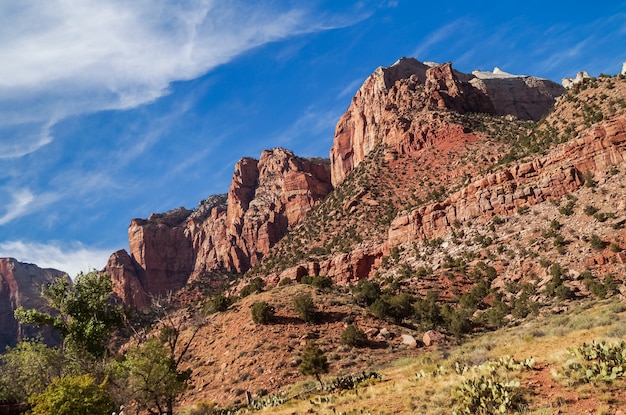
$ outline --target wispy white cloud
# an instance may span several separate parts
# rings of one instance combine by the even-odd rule
[[[35,199],[34,195],[28,189],[22,189],[11,193],[11,200],[5,207],[5,212],[0,218],[0,225],[3,225],[25,214],[29,209],[29,207]]]
[[[364,79],[360,77],[355,79],[351,82],[338,94],[337,98],[344,98],[348,96],[353,97],[356,92],[361,85],[363,84],[364,80]]]
[[[55,121],[68,116],[110,109],[126,109],[150,102],[168,93],[171,82],[193,79],[251,49],[264,44],[299,34],[328,29],[353,23],[356,18],[344,16],[316,16],[314,10],[294,1],[292,7],[279,9],[273,1],[244,2],[239,0],[226,2],[206,0],[189,0],[159,3],[148,0],[125,1],[121,0],[70,2],[63,0],[38,1],[26,0],[18,2],[0,2],[0,109],[4,115],[0,126],[0,157],[18,157],[36,150],[50,141],[50,136],[41,134]]]
[[[73,278],[81,272],[85,273],[95,269],[99,270],[103,269],[113,249],[99,249],[86,246],[78,242],[71,243],[63,245],[57,242],[52,242],[47,244],[39,243],[32,243],[16,240],[12,241],[0,242],[0,257],[9,257],[14,258],[21,262],[37,264],[40,268],[53,268],[66,272]]]
[[[37,210],[43,209],[59,197],[58,195],[51,193],[40,194],[38,195],[32,193],[29,189],[24,188],[22,189],[13,189],[1,192],[6,194],[6,198],[10,201],[0,208],[0,212],[3,212],[0,218],[0,226],[4,225],[18,218]]]
[[[414,50],[411,55],[413,57],[420,60],[428,60],[428,54],[432,51],[433,47],[441,43],[452,36],[458,36],[459,33],[464,33],[471,25],[471,21],[466,18],[459,18],[439,28],[428,35]]]

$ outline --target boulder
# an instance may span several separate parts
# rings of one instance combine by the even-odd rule
[[[444,341],[445,341],[445,335],[437,331],[433,330],[429,330],[424,333],[422,340],[425,346],[431,346],[431,345],[440,343]]]
[[[416,348],[417,346],[417,342],[415,338],[411,335],[406,334],[402,334],[401,337],[401,343],[411,348]]]

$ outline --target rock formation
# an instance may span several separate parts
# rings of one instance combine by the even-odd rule
[[[620,117],[596,125],[579,138],[567,143],[557,151],[547,155],[480,178],[441,202],[428,205],[399,216],[392,223],[389,233],[389,244],[392,246],[413,240],[436,237],[449,229],[455,221],[463,222],[475,217],[513,214],[520,206],[531,206],[545,201],[557,199],[580,188],[584,183],[583,172],[593,172],[605,170],[626,160],[626,117]]]
[[[41,286],[53,282],[56,278],[63,277],[66,273],[53,269],[42,269],[32,264],[21,263],[12,258],[0,258],[0,350],[4,350],[5,346],[13,346],[19,340],[25,337],[31,337],[39,333],[39,329],[20,325],[14,317],[14,311],[19,307],[43,309],[47,304],[41,296]],[[48,341],[51,337],[47,333]]]
[[[409,142],[417,149],[422,148],[427,136],[437,129],[437,125],[418,125],[405,113],[417,110],[435,110],[450,109],[459,113],[478,112],[502,115],[512,115],[521,119],[536,121],[542,117],[555,102],[555,98],[564,92],[564,88],[549,80],[534,77],[510,75],[497,69],[493,72],[477,72],[466,74],[453,70],[450,63],[429,66],[410,58],[404,58],[387,68],[379,67],[365,81],[354,97],[348,109],[337,124],[333,146],[330,151],[332,180],[333,186],[337,187],[377,144],[384,143],[393,147],[400,143],[405,147]],[[399,151],[405,152],[406,148]]]
[[[133,219],[129,228],[130,255],[124,251],[118,251],[111,256],[106,268],[115,283],[115,290],[126,303],[141,306],[147,305],[151,296],[157,296],[178,290],[205,272],[220,270],[230,273],[244,272],[256,264],[291,228],[302,220],[310,209],[331,191],[329,166],[326,160],[299,158],[289,151],[279,148],[263,152],[259,160],[245,158],[237,162],[228,194],[209,198],[193,211],[181,208],[162,214],[153,214],[147,219]]]
[[[581,83],[583,80],[591,78],[590,77],[590,75],[585,71],[579,71],[576,76],[575,78],[563,78],[562,81],[562,86],[566,88],[570,88],[574,85]]]

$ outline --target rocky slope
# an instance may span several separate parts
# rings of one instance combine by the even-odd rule
[[[232,182],[227,195],[213,196],[203,202],[193,211],[181,208],[162,214],[153,214],[147,219],[133,219],[129,228],[130,253],[119,251],[112,255],[106,267],[115,284],[115,290],[126,303],[142,307],[148,305],[152,296],[162,296],[179,289],[213,271],[220,270],[224,275],[244,272],[257,263],[293,226],[301,221],[311,209],[331,191],[329,166],[324,159],[303,159],[284,149],[275,149],[262,152],[259,160],[244,158],[236,164]],[[209,284],[220,284],[219,279],[213,278],[205,282]]]
[[[450,110],[460,113],[475,112],[502,115],[512,115],[520,119],[537,121],[553,106],[556,98],[564,92],[564,88],[549,80],[533,77],[505,74],[500,71],[465,74],[453,70],[450,64],[428,66],[411,58],[404,58],[387,68],[380,67],[366,79],[337,125],[333,147],[330,152],[333,185],[338,186],[377,144],[383,143],[404,153],[420,149],[432,141],[432,137],[439,128],[430,121],[420,122],[412,116],[415,110],[427,109]]]
[[[512,117],[483,114],[459,113],[457,104],[450,108],[433,103],[427,86],[420,86],[415,76],[396,81],[384,100],[375,97],[370,104],[361,103],[363,111],[356,109],[355,99],[338,125],[333,151],[351,156],[367,153],[363,149],[371,148],[356,168],[344,163],[348,158],[332,158],[333,180],[342,183],[319,208],[311,213],[310,218],[286,237],[266,259],[259,271],[275,282],[287,277],[296,279],[304,275],[327,275],[343,283],[386,273],[388,254],[399,246],[426,243],[433,238],[450,237],[462,223],[486,223],[495,217],[509,217],[536,205],[559,202],[562,197],[578,191],[590,180],[604,180],[608,172],[624,164],[626,146],[624,125],[626,85],[622,77],[589,79],[560,98],[554,110],[541,123],[523,122]],[[357,128],[347,128],[361,113],[378,114]],[[454,72],[444,66],[435,73],[448,73],[448,84],[455,83]],[[427,261],[416,261],[412,265],[437,267]],[[367,88],[356,95],[362,97]],[[373,75],[366,83],[376,79]]]
[[[177,311],[186,337],[199,325],[200,330],[183,367],[193,370],[193,387],[182,397],[183,404],[211,400],[224,404],[244,400],[246,390],[256,397],[289,390],[289,385],[302,379],[297,370],[299,354],[307,340],[315,339],[328,354],[333,375],[358,371],[398,357],[422,353],[403,343],[401,335],[421,339],[430,323],[445,334],[444,355],[462,321],[466,334],[497,328],[513,321],[521,327],[554,313],[563,313],[576,306],[576,300],[626,295],[626,76],[580,79],[549,108],[547,103],[537,104],[544,116],[537,122],[519,102],[534,103],[550,83],[522,77],[523,87],[534,92],[513,95],[517,114],[502,115],[503,103],[476,86],[486,79],[500,79],[517,89],[521,83],[496,70],[491,76],[459,74],[449,65],[429,66],[407,59],[368,78],[337,127],[330,168],[325,165],[325,181],[315,181],[307,168],[271,161],[278,150],[264,154],[258,162],[246,158],[237,165],[229,194],[205,201],[194,212],[180,209],[131,224],[131,254],[117,252],[108,267],[129,303],[142,304],[132,295],[170,283],[170,288],[212,285],[220,279],[218,268],[249,272],[237,283],[259,276],[269,283],[265,291],[240,300],[236,286],[227,291],[234,303],[227,311],[205,316],[202,303]],[[344,284],[367,278],[376,281],[391,302],[409,298],[409,317],[394,320],[371,305],[356,304],[354,293]],[[292,300],[300,292],[310,292],[323,317],[315,324],[306,324],[297,317]],[[356,350],[339,343],[348,322],[356,322],[368,335],[369,346]],[[339,285],[330,290],[316,290],[304,284],[272,287],[285,279],[298,280],[315,275],[331,277]],[[255,301],[266,301],[276,309],[276,317],[268,326],[251,323],[250,308]],[[430,293],[436,293],[439,322],[428,321],[422,308]],[[293,199],[301,202],[290,206],[288,188],[298,188]],[[281,234],[273,231],[279,223],[287,224]],[[337,186],[330,192],[330,171]],[[298,180],[285,180],[292,172]]]
[[[129,229],[130,253],[120,251],[112,255],[106,269],[116,283],[116,291],[128,303],[142,307],[149,303],[150,297],[181,289],[190,281],[201,280],[208,285],[219,285],[225,278],[201,278],[219,269],[228,274],[244,272],[257,265],[286,234],[304,219],[307,213],[331,191],[329,173],[335,187],[378,146],[385,145],[397,155],[413,154],[442,146],[441,150],[467,152],[472,143],[480,141],[458,116],[467,113],[509,114],[525,119],[535,119],[544,114],[563,89],[550,81],[531,77],[512,76],[501,72],[466,74],[453,70],[451,64],[427,65],[414,60],[403,58],[389,68],[379,68],[364,82],[344,116],[339,121],[331,153],[330,170],[324,162],[299,159],[287,151],[280,149],[264,152],[259,160],[244,158],[236,165],[231,186],[226,196],[214,196],[201,203],[195,211],[180,208],[163,214],[155,214],[145,220],[134,218]],[[365,276],[382,254],[379,248],[371,255],[367,247],[363,252],[335,258],[322,264],[310,264],[316,269],[298,268],[294,276],[310,273],[323,273],[345,281],[357,275]],[[476,167],[471,163],[454,171],[442,172],[433,159],[432,178],[444,173],[445,179],[439,186],[450,187],[460,177]],[[361,204],[361,199],[372,201],[371,210],[379,209],[378,195],[369,197],[364,193],[349,203]],[[416,191],[415,199],[429,196]],[[350,264],[351,270],[342,269],[344,263]],[[390,210],[402,209],[401,205],[393,205]],[[373,233],[386,233],[379,228]]]
[[[63,272],[52,269],[42,269],[32,264],[21,263],[12,258],[0,258],[0,350],[4,350],[5,346],[13,346],[22,338],[34,336],[40,331],[29,326],[21,326],[14,317],[14,310],[21,306],[27,308],[44,308],[46,304],[41,295],[41,289],[42,285],[50,283],[55,279],[64,276]],[[53,339],[47,334],[48,339]]]

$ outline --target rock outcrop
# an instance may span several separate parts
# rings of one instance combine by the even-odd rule
[[[586,79],[587,79],[591,78],[589,74],[585,71],[579,71],[576,76],[575,78],[562,78],[562,86],[569,89],[573,86],[582,82]]]
[[[65,276],[64,272],[53,269],[42,269],[35,265],[22,263],[12,258],[0,258],[0,350],[4,350],[5,346],[14,346],[21,338],[34,336],[41,331],[32,327],[20,325],[14,317],[14,310],[21,306],[28,308],[45,309],[46,302],[41,296],[41,286],[52,282],[57,278]],[[50,340],[50,333],[44,335]]]
[[[558,150],[547,155],[480,178],[441,202],[424,206],[395,218],[391,225],[389,233],[389,244],[393,246],[410,241],[438,236],[449,230],[455,221],[463,222],[476,217],[491,217],[495,215],[510,215],[521,206],[530,206],[560,197],[578,189],[584,185],[583,172],[593,172],[605,170],[626,160],[626,117],[620,117],[596,125],[579,138],[565,144]]]
[[[155,214],[146,219],[133,219],[129,228],[130,254],[120,250],[111,256],[106,269],[115,283],[115,290],[126,303],[141,307],[147,305],[151,296],[159,296],[180,289],[203,273],[215,270],[223,270],[228,273],[241,273],[258,263],[269,250],[321,200],[332,190],[328,160],[299,158],[289,151],[280,148],[263,152],[259,160],[244,158],[236,164],[228,195],[213,196],[205,201],[194,211],[181,208],[162,214]]]
[[[417,123],[410,113],[419,110],[452,110],[458,113],[475,112],[503,115],[511,115],[524,120],[538,120],[554,105],[555,99],[564,92],[564,88],[549,80],[534,77],[510,75],[497,69],[493,72],[477,72],[466,74],[454,70],[450,63],[429,66],[411,58],[404,58],[387,68],[379,67],[365,81],[354,97],[348,109],[340,119],[336,128],[333,146],[330,152],[332,179],[333,186],[337,187],[377,144],[382,143],[395,147],[402,142],[398,151],[405,154],[408,149],[421,149],[428,138],[438,126],[430,122]]]

